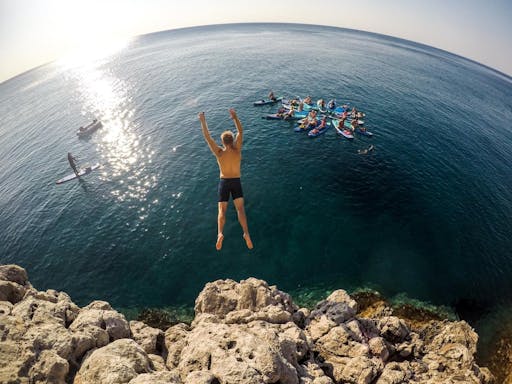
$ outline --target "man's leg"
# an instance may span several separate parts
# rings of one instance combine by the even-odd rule
[[[244,207],[244,201],[243,197],[241,197],[233,200],[236,208],[239,222],[243,230],[243,237],[246,242],[248,248],[252,250],[253,246],[249,233],[246,215]]]
[[[216,245],[216,249],[219,250],[222,248],[222,244],[224,237],[223,233],[223,229],[225,224],[226,216],[226,212],[228,204],[227,200],[226,202],[218,202],[218,233]]]

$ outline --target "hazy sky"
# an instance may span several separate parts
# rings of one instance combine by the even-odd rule
[[[287,22],[329,25],[374,32],[399,37],[433,46],[470,58],[512,76],[512,0],[288,0],[258,0],[254,1],[230,0],[0,0],[0,82],[34,67],[59,58],[85,44],[99,45],[111,40],[162,30],[210,24],[241,22]]]

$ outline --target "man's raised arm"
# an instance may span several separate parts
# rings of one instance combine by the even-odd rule
[[[235,110],[233,109],[229,109],[230,115],[234,122],[235,126],[237,130],[237,134],[235,139],[235,143],[234,143],[236,148],[240,149],[242,148],[243,138],[243,128],[241,123],[239,120]]]
[[[217,156],[222,149],[217,145],[211,136],[207,125],[204,112],[200,112],[198,115],[201,124],[202,130],[203,135],[210,149],[215,156]]]

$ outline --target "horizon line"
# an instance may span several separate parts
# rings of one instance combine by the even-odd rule
[[[360,33],[393,39],[406,42],[436,50],[476,64],[501,76],[505,77],[508,81],[512,82],[512,74],[508,74],[500,70],[478,61],[444,49],[419,42],[396,36],[383,34],[383,33],[355,29],[330,25],[318,24],[287,22],[231,22],[227,23],[221,23],[198,25],[159,30],[131,36],[126,38],[134,39],[143,37],[167,32],[178,31],[208,27],[233,26],[240,25],[283,25],[306,26],[328,28]],[[35,66],[6,79],[0,82],[0,86],[7,82],[12,80],[29,72],[36,70],[41,67],[51,64],[59,60],[62,56],[36,66]]]

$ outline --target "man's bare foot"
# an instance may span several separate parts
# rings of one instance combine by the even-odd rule
[[[243,236],[244,239],[248,248],[251,249],[253,249],[253,244],[252,242],[249,234],[244,233]]]
[[[217,250],[221,250],[222,246],[222,244],[224,237],[222,233],[220,233],[220,235],[219,233],[217,237],[216,248]]]

